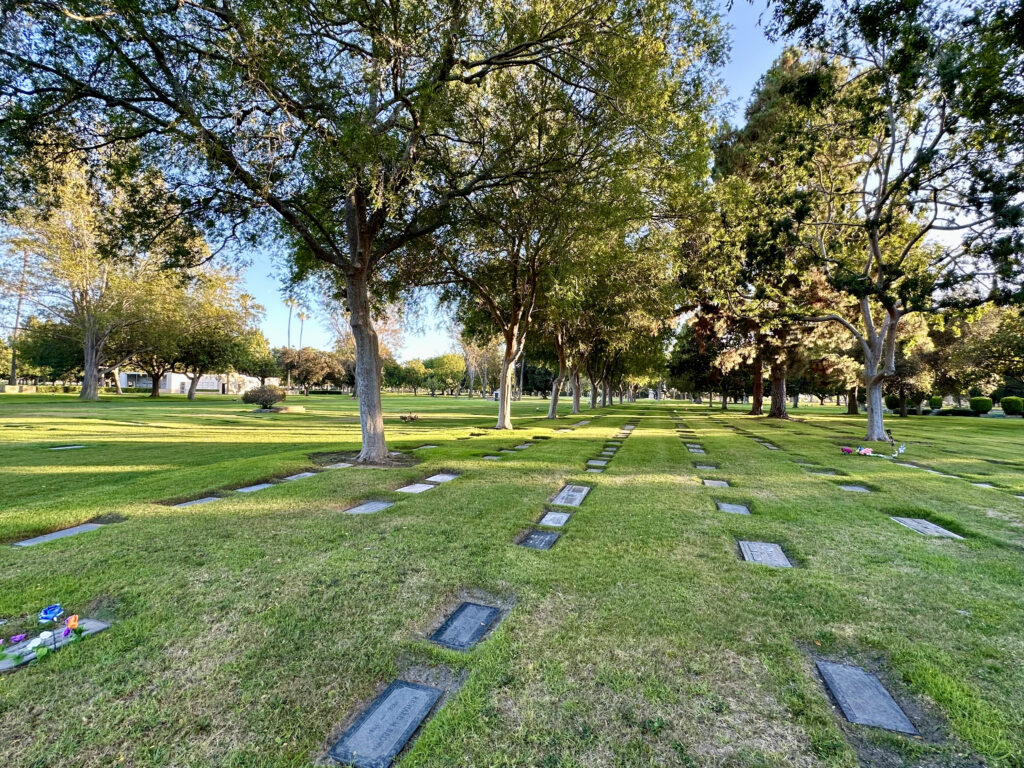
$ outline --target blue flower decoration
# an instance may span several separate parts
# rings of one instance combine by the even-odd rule
[[[45,623],[54,621],[62,615],[64,611],[60,604],[53,604],[40,611],[39,616],[39,623]]]

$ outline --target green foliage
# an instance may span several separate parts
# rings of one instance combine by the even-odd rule
[[[1000,404],[1005,414],[1009,416],[1024,415],[1024,398],[1013,396],[1006,396],[1001,399]]]
[[[887,408],[893,411],[898,411],[905,400],[905,398],[895,395],[885,395],[885,404]]]
[[[943,397],[940,395],[932,395],[929,400],[929,404],[932,409],[938,409],[942,407],[943,403]]]
[[[264,385],[258,387],[252,388],[244,392],[242,396],[242,402],[249,404],[257,404],[264,409],[269,409],[276,403],[286,400],[287,393],[283,388],[271,385]]]
[[[993,404],[992,398],[987,397],[972,397],[969,401],[970,408],[974,413],[985,414],[992,410]]]

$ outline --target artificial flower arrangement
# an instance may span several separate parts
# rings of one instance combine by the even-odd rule
[[[40,660],[66,643],[79,641],[84,634],[79,625],[79,616],[75,614],[66,617],[63,607],[59,604],[53,604],[41,610],[38,615],[38,623],[42,625],[52,625],[52,629],[46,629],[37,636],[26,641],[27,633],[14,635],[7,641],[0,636],[0,661],[9,660],[16,666],[22,663],[28,653],[34,653],[35,660]]]
[[[895,449],[891,457],[887,457],[881,454],[877,454],[869,447],[857,447],[856,449],[846,446],[841,446],[841,452],[848,455],[853,454],[864,456],[888,458],[896,458],[904,453],[906,449],[905,443]]]

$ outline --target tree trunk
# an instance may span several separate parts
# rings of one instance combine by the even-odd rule
[[[556,377],[552,383],[552,387],[547,418],[556,420],[560,391],[567,374],[567,368],[564,350],[560,336],[556,335],[555,340],[556,353],[558,357],[559,368]]]
[[[598,394],[598,390],[594,378],[588,374],[588,379],[590,383],[590,409],[593,410],[597,408]]]
[[[521,400],[524,394],[525,370],[526,365],[525,361],[525,357],[523,356],[520,363],[520,372],[518,392],[517,400]]]
[[[95,401],[99,400],[98,385],[98,371],[104,343],[98,336],[94,328],[89,328],[86,332],[83,343],[83,353],[84,359],[82,388],[78,399],[89,401]]]
[[[158,398],[160,395],[159,387],[162,376],[162,372],[150,371],[151,381],[151,389],[150,398]]]
[[[873,384],[870,378],[866,383],[868,427],[865,440],[885,440],[883,413],[882,381],[880,380]]]
[[[859,409],[857,400],[858,396],[859,387],[855,386],[848,390],[847,395],[847,415],[859,415]]]
[[[775,362],[771,364],[770,374],[771,388],[769,418],[788,419],[786,388],[786,375],[787,371],[785,362]]]
[[[515,371],[516,349],[515,329],[506,333],[506,344],[505,353],[502,360],[499,383],[499,402],[496,429],[505,430],[513,429],[510,412],[512,388]]]
[[[748,415],[763,415],[764,380],[763,373],[763,364],[759,355],[754,361],[753,372],[753,382],[752,405]]]
[[[188,401],[194,401],[196,396],[196,392],[201,374],[197,373],[189,376],[190,382],[187,397]]]
[[[579,369],[575,365],[570,368],[570,381],[572,393],[572,405],[571,414],[577,414],[581,413],[580,405],[581,395],[581,387]]]
[[[362,446],[357,461],[365,463],[381,463],[387,461],[389,457],[384,429],[380,390],[381,386],[381,369],[378,338],[372,323],[369,295],[368,278],[364,269],[346,275],[346,300],[356,351],[354,379],[359,402],[361,426]]]
[[[799,400],[800,394],[801,393],[797,392],[792,395],[793,401],[793,407],[794,409],[799,407]]]
[[[120,382],[120,369],[121,368],[117,367],[112,370],[116,390],[116,394],[120,395],[124,395]]]

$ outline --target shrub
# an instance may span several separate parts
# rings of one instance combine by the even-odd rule
[[[286,400],[286,393],[283,388],[271,385],[266,385],[246,390],[242,396],[242,402],[249,404],[258,404],[264,409],[270,409],[275,403]]]
[[[1007,416],[1014,416],[1024,414],[1024,398],[1012,396],[1002,398],[1001,405],[1004,412]]]
[[[939,395],[935,395],[930,398],[929,402],[931,409],[941,409],[943,402],[943,398]]]
[[[889,410],[896,411],[900,409],[902,400],[899,396],[893,395],[887,395],[885,398],[885,405]]]
[[[949,409],[944,409],[939,411],[938,415],[943,416],[971,416],[976,417],[980,414],[969,409],[961,408],[951,408]]]
[[[993,403],[992,399],[987,397],[971,397],[969,403],[971,410],[980,414],[988,413],[992,409]]]

